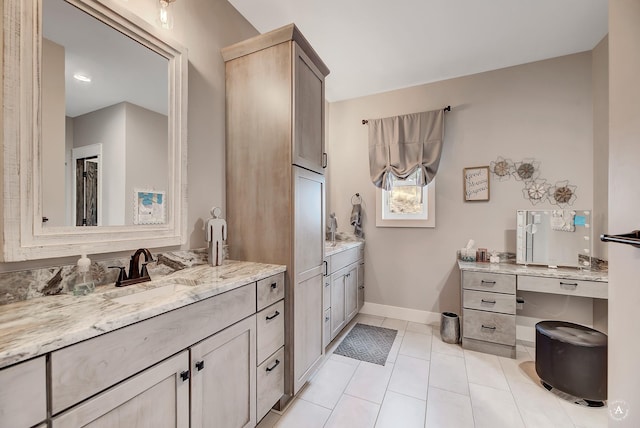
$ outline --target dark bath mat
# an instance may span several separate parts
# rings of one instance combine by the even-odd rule
[[[393,343],[397,334],[397,330],[357,323],[342,341],[333,353],[339,355],[384,366]]]

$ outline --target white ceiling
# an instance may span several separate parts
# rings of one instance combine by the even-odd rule
[[[168,110],[168,60],[91,16],[62,0],[45,0],[43,4],[43,37],[63,46],[65,54],[65,88],[66,116],[73,117],[126,101],[165,115]],[[81,73],[91,77],[91,83],[80,82],[73,78],[74,73]]]
[[[290,23],[295,23],[332,72],[326,79],[326,96],[329,101],[337,101],[476,73],[589,50],[593,48],[607,33],[607,0],[228,0],[259,32],[264,33]]]

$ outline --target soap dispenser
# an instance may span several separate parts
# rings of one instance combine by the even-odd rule
[[[80,258],[77,262],[77,268],[76,279],[73,290],[73,295],[86,295],[94,291],[95,287],[95,283],[92,276],[90,268],[91,266],[91,260],[83,253]]]

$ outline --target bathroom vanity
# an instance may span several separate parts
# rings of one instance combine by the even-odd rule
[[[48,423],[53,427],[76,427],[98,422],[108,426],[138,426],[143,419],[146,426],[210,427],[253,427],[284,394],[284,266],[230,261],[219,267],[200,266],[183,270],[151,282],[118,289],[112,288],[85,296],[59,295],[39,298],[2,306],[0,313],[0,418],[2,426],[25,427]]]
[[[463,348],[514,358],[516,354],[516,310],[517,306],[516,295],[518,291],[525,291],[601,299],[608,299],[608,280],[606,272],[581,270],[570,268],[560,268],[556,269],[534,266],[528,266],[505,263],[495,264],[457,261],[461,274],[462,340]]]
[[[328,241],[325,246],[325,270],[323,292],[323,346],[326,347],[355,316],[363,306],[365,286],[364,281],[364,242],[358,241],[336,241],[334,245]]]

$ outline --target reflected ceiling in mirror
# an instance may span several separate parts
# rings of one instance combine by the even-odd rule
[[[42,87],[42,204],[46,227],[65,226],[113,226],[137,224],[138,200],[133,196],[140,190],[166,191],[168,160],[168,59],[63,0],[48,0],[43,2]],[[142,205],[141,209],[153,208]]]

